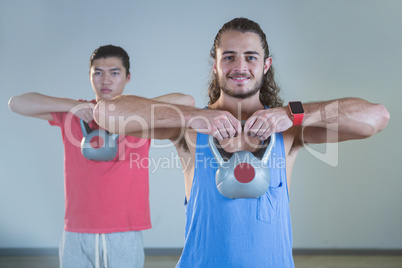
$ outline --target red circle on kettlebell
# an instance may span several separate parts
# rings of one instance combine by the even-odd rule
[[[254,179],[255,175],[255,171],[254,167],[250,164],[246,163],[241,163],[237,165],[234,171],[234,175],[237,180],[242,183],[248,183]]]
[[[103,147],[104,141],[102,137],[98,136],[93,136],[95,137],[91,138],[90,143],[91,147],[95,149],[99,149],[99,148]]]

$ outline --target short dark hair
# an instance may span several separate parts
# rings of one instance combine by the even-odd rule
[[[126,76],[129,75],[130,71],[130,66],[129,57],[126,51],[122,48],[117,46],[109,45],[104,45],[106,46],[101,46],[95,50],[92,54],[90,58],[89,67],[91,68],[93,64],[94,60],[104,58],[113,57],[120,58],[124,67],[125,67],[126,71]]]
[[[216,51],[220,44],[222,34],[228,31],[238,31],[243,33],[250,32],[256,33],[260,38],[261,44],[264,51],[264,62],[269,56],[269,49],[266,37],[259,24],[246,18],[236,18],[224,24],[215,37],[214,43],[210,51],[210,56],[216,61]],[[279,96],[280,89],[274,78],[274,69],[272,64],[267,73],[263,76],[263,80],[260,92],[260,100],[263,105],[270,107],[278,107],[283,105],[283,100]],[[220,90],[218,78],[212,70],[210,85],[209,84],[208,94],[210,99],[209,104],[215,103],[220,98]]]

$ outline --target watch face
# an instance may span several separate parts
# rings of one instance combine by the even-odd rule
[[[303,114],[304,112],[304,110],[301,102],[297,101],[295,102],[289,102],[289,105],[291,110],[293,114]]]

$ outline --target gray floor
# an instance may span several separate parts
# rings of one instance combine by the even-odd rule
[[[294,258],[296,268],[402,268],[402,256],[320,256],[310,255],[306,256],[300,255],[296,255]],[[0,256],[0,268],[58,268],[58,256]],[[179,256],[147,256],[146,259],[144,268],[174,268]]]

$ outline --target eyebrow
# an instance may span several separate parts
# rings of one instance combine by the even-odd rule
[[[246,54],[259,55],[259,53],[255,51],[247,51],[243,53]],[[225,51],[221,54],[223,55],[230,54],[237,54],[237,52],[233,51]]]
[[[117,67],[109,69],[106,71],[121,71],[121,69]],[[94,68],[95,71],[104,71],[104,69],[100,68]]]

